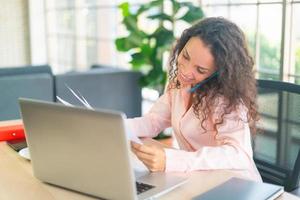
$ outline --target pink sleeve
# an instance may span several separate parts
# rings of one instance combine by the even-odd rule
[[[142,117],[135,118],[131,119],[126,119],[126,124],[128,127],[130,131],[131,131],[139,137],[153,137],[157,136],[160,132],[167,128],[171,126],[171,107],[170,92],[167,92],[161,96],[152,107],[148,113]]]
[[[196,170],[228,169],[248,169],[252,167],[252,152],[250,134],[248,123],[244,121],[237,119],[237,116],[242,116],[245,120],[245,110],[240,112],[234,112],[231,114],[227,115],[226,119],[224,119],[224,123],[218,127],[218,134],[216,138],[218,146],[206,146],[200,147],[197,151],[193,152],[189,152],[182,150],[169,149],[165,149],[166,155],[166,171],[182,171],[184,172]]]

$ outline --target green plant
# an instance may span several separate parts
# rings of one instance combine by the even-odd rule
[[[150,87],[156,89],[161,93],[165,85],[167,76],[165,71],[163,69],[163,54],[170,49],[175,39],[174,32],[176,22],[181,21],[192,23],[204,17],[203,10],[199,7],[194,5],[190,2],[179,2],[176,0],[155,0],[148,3],[139,5],[138,8],[133,11],[133,7],[127,2],[120,4],[119,7],[121,9],[123,18],[122,22],[125,26],[128,32],[128,35],[116,39],[115,43],[118,50],[124,52],[129,52],[131,56],[131,60],[130,63],[133,70],[137,70],[143,73],[140,83],[142,87]],[[152,22],[156,22],[156,27],[150,32],[141,28],[140,19],[144,16]],[[171,9],[170,13],[164,12],[167,4]]]

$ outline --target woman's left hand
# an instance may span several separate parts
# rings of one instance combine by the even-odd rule
[[[166,158],[164,149],[161,147],[155,145],[149,144],[139,144],[131,141],[131,148],[132,150],[139,159],[140,160],[142,161],[151,172],[154,172],[165,171]]]

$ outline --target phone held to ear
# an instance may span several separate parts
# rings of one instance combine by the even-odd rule
[[[192,93],[196,91],[198,89],[204,84],[210,80],[218,76],[219,74],[219,72],[217,71],[215,72],[209,76],[209,77],[202,81],[197,84],[188,91],[191,93]]]

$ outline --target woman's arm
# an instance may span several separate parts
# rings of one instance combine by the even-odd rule
[[[193,152],[188,152],[183,150],[165,149],[166,157],[166,171],[187,171],[200,170],[223,169],[247,169],[252,168],[252,153],[250,132],[248,124],[245,120],[245,111],[237,111],[232,113],[225,117],[224,123],[217,128],[218,133],[215,138],[218,145],[216,146],[206,146],[200,147],[197,151]]]
[[[131,119],[126,119],[126,124],[128,127],[130,131],[131,131],[139,137],[153,137],[157,136],[160,132],[167,128],[171,126],[171,104],[170,91],[168,91],[160,97],[152,107],[148,113],[142,117],[135,118]]]

